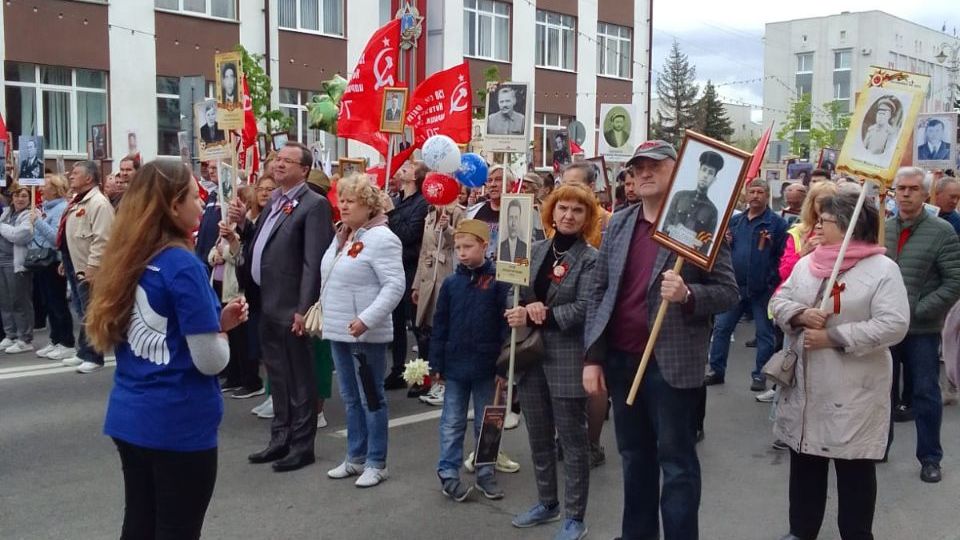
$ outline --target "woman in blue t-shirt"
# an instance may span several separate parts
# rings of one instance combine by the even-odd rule
[[[230,354],[224,333],[247,319],[247,306],[241,297],[220,308],[202,262],[195,256],[192,237],[203,211],[198,187],[189,170],[179,161],[154,161],[143,166],[132,180],[117,215],[93,292],[86,320],[89,341],[101,352],[113,347],[117,360],[115,382],[107,408],[104,433],[112,437],[119,451],[125,486],[125,510],[121,539],[166,538],[198,539],[216,480],[217,464],[217,432],[224,408],[216,375],[226,366]]]

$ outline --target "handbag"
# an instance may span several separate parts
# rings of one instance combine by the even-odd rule
[[[537,365],[542,359],[545,354],[545,349],[541,329],[525,326],[516,328],[517,337],[514,361],[515,372],[523,372]],[[510,350],[510,339],[508,338],[502,346],[497,362],[498,371],[504,371],[509,368]]]
[[[321,303],[323,297],[323,293],[326,287],[327,280],[325,280],[322,285],[319,298],[307,311],[304,317],[304,330],[306,334],[312,337],[322,337],[323,323],[323,315]],[[342,246],[339,254],[337,254],[330,271],[331,274],[338,260],[346,250]]]
[[[761,372],[769,381],[782,387],[794,388],[795,384],[796,365],[799,358],[798,354],[793,348],[793,343],[791,346],[775,352],[763,367]]]
[[[40,246],[38,242],[34,238],[32,246],[28,247],[23,264],[27,270],[42,270],[57,262],[57,253],[55,249]]]

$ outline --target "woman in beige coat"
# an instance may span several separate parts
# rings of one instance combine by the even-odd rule
[[[453,236],[456,227],[464,217],[464,210],[455,204],[445,207],[433,206],[426,217],[422,242],[416,274],[413,282],[411,297],[416,306],[415,326],[420,357],[429,362],[430,333],[438,293],[443,280],[453,272],[456,265]],[[421,401],[433,405],[442,405],[443,393],[443,385],[435,380],[428,393],[420,397]]]
[[[800,356],[796,366],[795,386],[782,388],[774,434],[791,448],[789,533],[783,540],[816,539],[825,512],[829,460],[833,459],[837,475],[839,529],[843,540],[872,539],[872,525],[876,495],[875,461],[884,457],[889,427],[892,358],[887,348],[901,341],[909,328],[909,306],[906,290],[897,264],[884,255],[886,249],[877,245],[878,216],[876,206],[868,199],[856,223],[850,224],[858,193],[849,191],[824,199],[816,228],[823,233],[821,245],[811,254],[801,259],[788,279],[770,302],[771,312]],[[842,267],[826,311],[819,309],[820,290],[825,287],[848,225],[855,228]]]

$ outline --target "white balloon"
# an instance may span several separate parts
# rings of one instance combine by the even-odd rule
[[[460,166],[461,162],[461,154],[458,146],[450,137],[443,135],[436,135],[427,139],[422,148],[422,155],[424,163],[432,170],[449,175],[455,173]]]

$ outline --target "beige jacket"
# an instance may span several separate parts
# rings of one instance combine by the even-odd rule
[[[862,260],[838,278],[844,289],[840,296],[840,314],[828,317],[827,333],[838,347],[802,353],[798,362],[794,388],[782,388],[774,429],[775,436],[788,444],[795,451],[806,454],[841,459],[881,459],[885,453],[889,428],[892,360],[888,348],[900,342],[906,335],[909,325],[909,302],[898,265],[884,255],[873,255]],[[811,275],[808,256],[799,261],[788,279],[770,301],[770,309],[776,322],[787,333],[787,343],[796,340],[795,350],[803,352],[803,333],[796,334],[789,320],[815,303],[822,280]]]
[[[426,219],[416,274],[411,289],[417,291],[418,299],[415,323],[417,327],[432,327],[433,316],[440,287],[444,279],[453,273],[456,263],[453,234],[456,227],[464,218],[464,210],[458,207],[448,211],[450,215],[449,224],[443,232],[436,231],[437,212],[435,207],[431,207]],[[438,243],[441,249],[438,251]]]
[[[86,273],[89,267],[99,268],[106,244],[109,238],[114,216],[114,209],[107,197],[100,192],[99,188],[95,186],[76,204],[69,205],[65,212],[66,220],[65,236],[74,270]]]
[[[224,261],[224,266],[222,286],[221,302],[225,304],[237,297],[241,296],[241,292],[236,272],[237,266],[238,254],[233,254],[228,243],[218,240],[211,249],[208,255],[208,262],[212,268],[215,266],[215,254],[219,251]],[[212,286],[214,280],[212,270],[211,273],[210,282]]]

